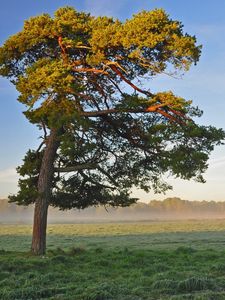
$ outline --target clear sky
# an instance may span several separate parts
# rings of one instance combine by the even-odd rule
[[[182,21],[185,31],[197,37],[198,43],[203,45],[202,55],[199,64],[195,66],[181,79],[175,79],[164,77],[160,77],[150,82],[149,86],[153,91],[172,90],[177,94],[188,99],[192,99],[194,104],[204,110],[204,116],[198,121],[204,124],[225,128],[225,19],[224,15],[225,9],[225,0],[219,0],[146,0],[45,0],[8,0],[1,1],[0,18],[0,45],[4,42],[8,37],[22,29],[23,21],[31,16],[37,15],[45,12],[51,14],[59,7],[68,5],[95,15],[107,15],[124,20],[141,10],[150,10],[156,8],[164,8],[172,18]],[[0,198],[6,197],[8,194],[16,192],[18,180],[15,169],[20,163],[27,150],[37,146],[39,142],[38,138],[39,134],[35,127],[29,124],[22,113],[23,107],[16,101],[17,93],[15,89],[7,80],[0,78],[0,181]],[[209,162],[209,168],[205,176],[207,183],[203,184],[170,178],[166,178],[174,187],[173,191],[162,195],[155,195],[151,193],[147,195],[140,191],[135,191],[135,195],[139,196],[142,200],[159,199],[172,196],[178,196],[184,199],[195,200],[210,200],[225,201],[225,145],[214,150]]]

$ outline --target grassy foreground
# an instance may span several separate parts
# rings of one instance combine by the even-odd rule
[[[8,300],[15,299],[20,300],[33,299],[96,300],[188,299],[225,299],[225,240],[224,221],[191,221],[187,222],[168,222],[113,224],[93,224],[55,225],[49,226],[48,251],[46,257],[33,257],[26,251],[29,247],[30,239],[30,226],[2,225],[0,231],[0,279],[0,299]]]

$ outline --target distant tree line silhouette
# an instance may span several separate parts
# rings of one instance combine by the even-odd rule
[[[177,197],[167,198],[162,201],[158,200],[152,200],[148,203],[139,202],[129,207],[119,208],[103,207],[105,206],[91,207],[80,211],[76,209],[63,213],[54,208],[50,208],[50,222],[74,222],[84,220],[110,220],[142,220],[165,219],[179,219],[202,218],[221,218],[225,217],[225,202],[207,201],[195,201],[183,200]],[[0,222],[31,222],[33,213],[33,206],[19,206],[14,203],[10,203],[6,200],[0,200]]]

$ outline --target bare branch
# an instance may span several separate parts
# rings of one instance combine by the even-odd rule
[[[91,47],[83,45],[77,45],[73,47],[75,48],[82,49],[86,49],[91,50]]]
[[[124,81],[137,91],[141,92],[140,93],[153,97],[151,96],[155,96],[153,94],[148,91],[143,90],[138,87],[126,78],[113,62],[109,62],[111,63],[107,63],[107,67],[108,65],[115,73],[116,71],[116,74],[120,76],[123,81]]]
[[[47,132],[46,127],[43,121],[41,121],[41,123],[44,133],[44,140],[48,139],[47,138]]]
[[[124,111],[116,109],[113,108],[111,109],[96,111],[85,111],[80,113],[81,116],[90,117],[97,117],[106,115],[110,114],[114,114],[121,113]],[[126,110],[123,112],[138,113],[147,113],[146,109],[128,109],[130,110]]]
[[[112,79],[109,77],[108,76],[109,81],[114,85],[121,94],[122,96],[124,94],[117,83]]]
[[[61,36],[59,36],[58,39],[58,43],[61,49],[61,54],[64,62],[67,62],[68,60],[68,56],[66,50],[66,49],[63,44],[63,40]]]
[[[92,183],[95,185],[105,188],[112,189],[110,190],[115,190],[115,187],[110,186],[106,185],[103,184],[95,181],[87,175],[82,171],[78,172],[83,176],[83,178]]]
[[[79,67],[81,68],[73,68],[73,71],[78,72],[85,72],[83,73],[87,72],[96,73],[100,73],[106,75],[108,75],[108,72],[104,70],[92,68],[85,68]]]
[[[116,186],[118,186],[118,184],[114,179],[109,173],[99,166],[96,168],[102,173],[105,175],[106,175],[107,178]]]
[[[177,123],[185,125],[185,122],[181,120],[181,117],[185,118],[185,115],[180,112],[177,113],[175,110],[171,109],[168,106],[168,111],[176,115],[174,116],[172,115],[160,108],[167,107],[167,105],[165,104],[156,104],[158,105],[149,106],[148,108],[132,109],[121,110],[115,109],[111,109],[96,111],[85,111],[80,113],[81,116],[88,117],[97,117],[106,116],[110,114],[116,114],[124,112],[125,113],[158,113],[162,115],[171,121],[175,123]]]
[[[41,142],[43,143],[41,143],[36,151],[37,152],[39,152],[44,144],[45,144],[45,140],[43,141]]]
[[[108,110],[109,108],[109,106],[107,102],[107,97],[105,93],[104,88],[99,85],[97,81],[97,77],[96,74],[92,74],[94,75],[91,77],[91,80],[94,84],[94,86],[97,90],[102,96],[104,98],[104,102],[107,108]]]
[[[133,145],[138,148],[143,150],[149,153],[154,155],[156,153],[154,153],[149,149],[147,149],[144,145],[140,144],[137,140],[135,140],[130,132],[131,131],[125,132],[121,132],[120,128],[118,126],[117,122],[116,122],[108,116],[104,116],[104,120],[109,124],[110,124],[120,137],[122,137],[126,139]],[[143,139],[144,139],[144,135],[142,134]]]
[[[85,163],[87,164],[83,164],[70,166],[57,168],[58,167],[54,168],[55,173],[56,172],[64,173],[68,172],[72,172],[88,169],[95,169],[99,166],[97,164]]]

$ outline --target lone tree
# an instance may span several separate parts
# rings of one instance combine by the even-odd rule
[[[38,149],[28,151],[24,159],[24,164],[16,169],[21,176],[18,194],[10,197],[11,201],[24,205],[35,203],[32,246],[32,252],[39,255],[45,253],[46,243],[47,209],[50,204],[61,209],[84,208],[93,205],[127,206],[138,200],[131,197],[130,191],[133,185],[146,191],[152,189],[156,192],[166,191],[170,186],[162,180],[162,174],[168,172],[178,177],[205,182],[201,174],[206,170],[208,157],[214,146],[219,145],[225,136],[222,129],[197,125],[193,119],[203,114],[200,110],[191,106],[191,102],[175,95],[171,91],[154,93],[144,88],[143,83],[158,74],[165,73],[173,75],[187,71],[191,64],[198,62],[201,47],[196,45],[195,37],[183,33],[181,23],[170,19],[162,9],[140,12],[124,22],[107,17],[94,17],[89,14],[77,11],[69,6],[56,10],[54,17],[44,14],[25,21],[23,30],[15,35],[10,37],[0,49],[0,74],[10,79],[16,87],[19,93],[18,101],[24,104],[26,108],[24,113],[27,119],[43,131],[42,141]]]

